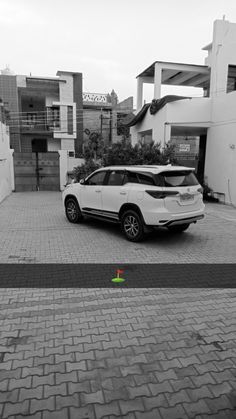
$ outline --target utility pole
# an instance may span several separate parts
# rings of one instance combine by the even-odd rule
[[[103,122],[103,118],[102,109],[101,107],[101,113],[100,117],[101,121],[100,130],[101,138],[102,136]]]
[[[109,141],[111,145],[112,142],[112,110],[110,111],[109,126]]]

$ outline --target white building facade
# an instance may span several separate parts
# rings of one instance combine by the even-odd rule
[[[202,49],[208,52],[204,65],[195,65],[165,62],[155,62],[137,77],[137,108],[135,120],[131,124],[131,137],[133,145],[140,140],[147,142],[151,139],[164,145],[169,143],[172,138],[184,138],[193,137],[199,139],[199,153],[198,172],[200,179],[209,185],[222,201],[236,206],[236,75],[236,24],[223,20],[214,21],[213,42]],[[161,85],[199,87],[203,89],[203,97],[176,98],[181,100],[167,101],[171,98],[166,96],[166,103],[155,113],[150,114],[150,107],[143,105],[143,87],[144,83],[152,83],[154,87],[154,98],[158,104],[161,97]]]
[[[9,130],[2,117],[3,113],[3,109],[0,104],[0,204],[14,189],[14,181],[13,158],[13,150],[10,149]]]

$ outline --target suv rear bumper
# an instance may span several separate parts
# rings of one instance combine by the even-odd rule
[[[167,226],[172,226],[184,224],[197,223],[195,222],[203,218],[204,218],[204,214],[193,217],[185,218],[178,220],[173,220],[166,223],[167,224],[161,224],[164,226],[169,227]]]
[[[193,223],[203,218],[204,216],[205,205],[203,203],[200,209],[193,211],[188,211],[181,213],[174,214],[160,208],[160,211],[150,211],[143,212],[143,216],[145,224],[150,226],[157,227],[174,225],[178,225],[188,223]]]

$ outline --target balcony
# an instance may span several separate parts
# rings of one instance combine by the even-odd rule
[[[60,120],[58,119],[54,120],[50,117],[47,115],[46,117],[44,112],[39,112],[37,113],[27,113],[27,115],[23,116],[20,123],[21,131],[21,132],[25,134],[34,133],[41,133],[43,134],[51,132],[59,131],[60,129]]]

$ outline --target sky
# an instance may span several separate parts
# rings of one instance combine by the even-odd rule
[[[136,97],[136,76],[155,61],[168,61],[197,64],[203,64],[207,53],[200,48],[211,42],[212,38],[214,20],[223,18],[236,23],[236,0],[108,0],[0,0],[0,70],[9,65],[14,74],[23,74],[37,76],[55,76],[58,70],[74,71],[83,73],[83,92],[107,93],[114,89],[120,101],[130,96]],[[144,99],[152,100],[153,87],[149,85],[145,90]],[[201,94],[198,89],[191,88],[191,94],[197,96]],[[165,87],[163,93],[171,93]]]

